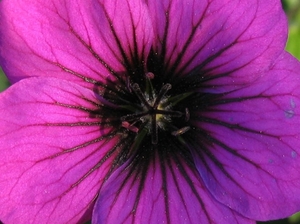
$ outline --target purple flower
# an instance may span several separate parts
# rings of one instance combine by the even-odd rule
[[[130,0],[87,0],[83,1],[51,0],[1,0],[0,5],[0,63],[13,85],[0,95],[0,218],[5,224],[16,223],[83,223],[91,218],[94,223],[253,223],[257,220],[279,219],[300,210],[300,128],[300,63],[284,51],[287,32],[287,22],[279,0]]]

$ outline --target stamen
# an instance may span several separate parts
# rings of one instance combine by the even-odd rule
[[[190,130],[190,128],[191,127],[187,126],[185,127],[184,127],[178,130],[172,132],[171,134],[174,136],[178,136],[183,134]]]
[[[148,115],[148,111],[143,112],[134,114],[129,114],[125,116],[121,117],[121,121],[132,121],[140,118],[146,115]]]
[[[123,127],[133,132],[137,133],[139,131],[139,127],[138,129],[135,125],[134,127],[133,124],[128,123],[130,122],[124,121],[122,123],[122,127]]]
[[[147,101],[145,97],[138,84],[136,83],[134,83],[131,87],[134,92],[142,103],[149,109],[151,109],[152,108]]]
[[[163,97],[164,97],[168,90],[170,90],[172,86],[170,86],[172,85],[168,83],[164,85],[161,89],[157,97],[153,106],[153,108],[157,108],[158,105]]]
[[[155,92],[153,87],[152,84],[151,80],[154,79],[154,74],[151,72],[149,72],[145,74],[146,80],[145,79],[146,83],[146,87],[145,92],[147,92],[149,99],[150,102],[153,102],[153,98],[155,94],[153,93]]]
[[[130,86],[130,79],[128,76],[126,79],[126,86],[129,92],[130,92],[131,94],[132,90]]]
[[[168,115],[172,117],[180,117],[184,114],[183,113],[179,111],[175,111],[161,110],[156,110],[156,112],[155,110],[156,114]]]
[[[186,122],[189,121],[190,117],[190,113],[188,108],[185,108],[185,120]]]

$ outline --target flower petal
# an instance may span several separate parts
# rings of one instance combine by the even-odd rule
[[[161,148],[150,149],[147,154],[143,152],[145,156],[136,156],[131,163],[119,168],[103,186],[94,209],[92,222],[93,224],[108,223],[147,223],[151,224],[162,223],[170,224],[199,223],[203,224],[220,223],[255,223],[255,222],[242,217],[227,207],[216,201],[206,189],[203,185],[197,170],[190,163],[190,165],[178,154],[174,153],[175,148],[170,148],[169,152],[164,155],[160,152],[166,150]]]
[[[284,49],[285,43],[287,36],[287,22],[279,0],[256,0],[252,1],[244,0],[215,0],[209,1],[189,0],[185,1],[177,0],[165,0],[157,1],[147,0],[154,29],[154,51],[161,55],[162,65],[166,71],[161,73],[168,78],[185,75],[193,76],[194,79],[202,79],[209,92],[214,91],[223,92],[241,83],[246,83],[256,78],[260,72],[268,69],[273,62],[280,54]]]
[[[0,48],[0,59],[1,65],[11,81],[15,82],[25,77],[34,76],[50,76],[78,82],[94,83],[98,81],[105,82],[106,78],[118,79],[125,70],[125,66],[133,72],[144,62],[150,49],[153,33],[147,9],[141,0],[129,1],[124,2],[115,0],[102,0],[70,1],[65,0],[61,1],[55,0],[51,1],[21,0],[3,0],[0,5],[0,33],[1,37]]]
[[[193,152],[196,164],[206,186],[216,199],[247,217],[257,220],[266,220],[283,218],[292,214],[300,209],[300,198],[296,195],[300,195],[300,143],[299,139],[300,135],[299,129],[300,125],[300,63],[286,52],[278,60],[274,67],[254,82],[243,88],[224,94],[217,94],[202,102],[205,106],[202,111],[198,110],[198,113],[193,115],[193,124],[198,127],[194,142],[199,142],[190,146]],[[194,141],[185,139],[190,143]]]
[[[102,124],[100,118],[90,116],[90,111],[98,109],[96,95],[91,91],[69,82],[53,78],[29,78],[18,82],[0,95],[0,140],[1,144],[0,159],[0,219],[5,223],[76,223],[80,220],[91,219],[91,210],[103,179],[109,170],[115,156],[114,151],[119,137],[113,133],[113,128]]]

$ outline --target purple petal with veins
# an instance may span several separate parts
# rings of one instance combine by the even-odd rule
[[[192,161],[188,161],[182,158],[180,147],[173,146],[169,147],[170,142],[166,140],[166,145],[161,145],[160,148],[152,148],[152,150],[161,151],[164,146],[169,148],[164,154],[160,153],[155,154],[150,151],[141,153],[135,157],[131,164],[120,167],[103,186],[102,192],[94,208],[93,223],[246,223],[255,223],[255,222],[241,216],[226,206],[216,201],[210,193],[206,189],[194,166]],[[142,169],[137,169],[137,167],[142,167]]]
[[[279,210],[283,216],[287,216],[292,211],[299,211],[299,204],[297,195],[300,187],[299,173],[300,165],[298,159],[300,144],[298,140],[299,130],[299,109],[300,101],[299,76],[300,64],[288,54],[284,53],[273,67],[260,78],[246,87],[224,94],[218,94],[203,101],[203,107],[195,110],[191,109],[195,114],[191,115],[193,119],[192,123],[197,127],[197,134],[186,141],[191,143],[189,148],[193,153],[198,170],[205,184],[216,199],[249,218],[257,219],[264,219],[277,218]],[[198,142],[191,140],[197,138]]]
[[[33,76],[56,77],[79,83],[85,86],[92,86],[97,82],[106,83],[108,78],[112,80],[120,78],[118,72],[123,71],[129,68],[137,71],[141,69],[136,65],[141,61],[145,60],[151,46],[153,33],[147,9],[141,1],[128,1],[124,3],[116,0],[108,1],[86,0],[83,5],[80,1],[45,1],[28,0],[24,1],[14,0],[2,2],[0,6],[1,13],[1,50],[0,57],[2,61],[1,65],[11,81],[15,82],[23,78]],[[24,57],[26,57],[26,64],[20,64]]]
[[[113,127],[106,127],[108,121],[100,117],[91,117],[91,113],[98,110],[100,106],[92,91],[66,81],[52,78],[31,78],[20,81],[1,95],[0,106],[0,114],[2,118],[0,121],[1,129],[0,139],[2,144],[0,170],[1,175],[0,188],[0,202],[1,206],[0,215],[6,223],[22,223],[26,222],[39,223],[76,223],[86,213],[90,211],[98,195],[100,186],[105,176],[110,170],[118,147],[119,135],[116,135]],[[90,214],[86,214],[89,220]]]
[[[154,52],[159,52],[160,58],[159,59],[165,69],[170,71],[170,78],[186,75],[193,76],[193,79],[203,79],[206,92],[223,92],[236,88],[236,85],[243,84],[253,80],[263,71],[268,69],[271,64],[281,52],[285,44],[287,32],[286,19],[282,11],[280,1],[268,0],[242,1],[237,0],[203,1],[187,0],[189,1],[172,0],[152,1],[147,1],[154,26]]]

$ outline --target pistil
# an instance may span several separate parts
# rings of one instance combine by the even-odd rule
[[[152,144],[158,144],[158,126],[162,127],[166,122],[170,122],[169,119],[171,117],[180,117],[185,116],[185,121],[188,121],[190,116],[188,108],[186,108],[184,112],[170,110],[171,106],[166,95],[168,91],[172,88],[172,85],[168,83],[162,86],[162,87],[156,97],[153,90],[146,92],[147,98],[137,83],[133,83],[133,84],[129,86],[131,90],[138,98],[141,104],[142,111],[137,111],[136,113],[128,114],[122,117],[121,118],[122,126],[128,130],[133,132],[138,133],[142,131],[137,124],[140,122],[144,123],[144,122],[148,121],[148,125],[143,125],[143,129],[148,129],[147,132],[151,134],[151,140]],[[177,136],[183,134],[189,130],[189,125],[180,129],[171,131],[172,136]]]

